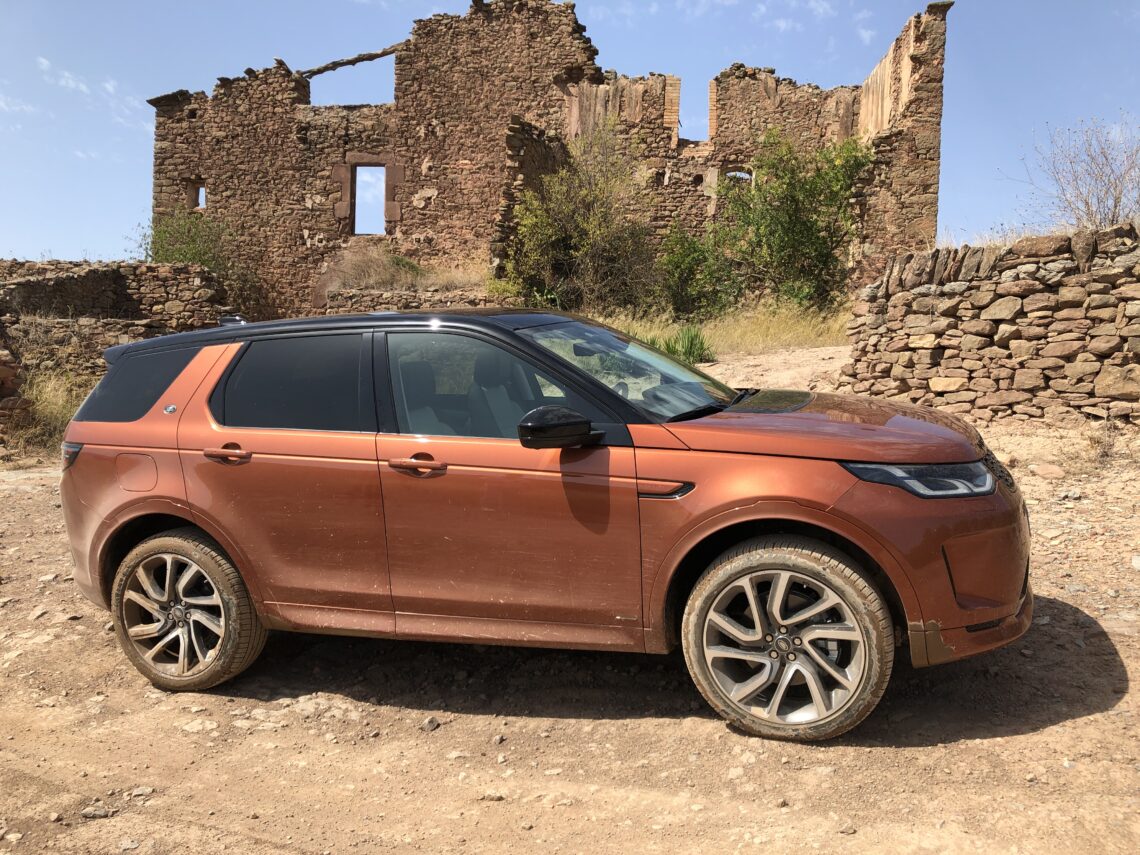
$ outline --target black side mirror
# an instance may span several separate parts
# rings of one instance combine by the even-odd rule
[[[518,426],[519,440],[524,447],[536,449],[561,448],[569,448],[595,444],[600,441],[603,435],[603,431],[592,431],[589,419],[581,414],[566,407],[551,405],[547,405],[532,410],[523,417]]]

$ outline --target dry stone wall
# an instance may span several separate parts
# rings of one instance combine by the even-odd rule
[[[135,340],[212,325],[226,311],[225,292],[212,272],[197,265],[163,265],[122,262],[98,263],[58,261],[31,262],[0,259],[0,447],[11,414],[27,405],[19,393],[27,373],[39,371],[62,372],[91,383],[104,372],[103,351],[108,347]]]
[[[1008,247],[965,247],[899,255],[889,261],[882,278],[862,291],[851,322],[852,362],[843,367],[842,389],[929,405],[986,421],[1000,417],[1026,418],[1071,416],[1114,417],[1140,423],[1140,246],[1134,226],[1125,224],[1101,232],[1025,238]]]
[[[774,70],[734,64],[710,83],[710,139],[696,142],[679,136],[680,79],[659,73],[637,78],[602,71],[572,4],[541,0],[474,0],[466,15],[437,15],[415,22],[409,38],[384,50],[300,72],[283,62],[233,78],[220,78],[211,95],[182,90],[150,100],[156,111],[153,206],[155,215],[195,207],[205,191],[204,212],[229,226],[237,259],[265,291],[267,315],[320,312],[327,284],[324,275],[357,233],[354,218],[357,170],[364,165],[386,167],[385,230],[396,252],[441,265],[487,264],[500,255],[509,215],[521,186],[531,186],[558,162],[549,152],[603,124],[612,124],[639,161],[648,222],[663,235],[675,221],[696,232],[715,214],[716,186],[726,173],[747,164],[768,128],[779,128],[806,147],[861,135],[874,149],[875,165],[857,199],[863,226],[860,258],[874,272],[873,257],[931,244],[935,235],[947,2],[934,3],[912,18],[865,84],[828,90],[776,76]],[[310,105],[310,78],[382,56],[395,57],[395,103],[324,107]]]

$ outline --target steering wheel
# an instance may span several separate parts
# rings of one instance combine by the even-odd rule
[[[629,395],[629,389],[628,384],[624,381],[620,381],[610,388],[624,398],[628,399]]]

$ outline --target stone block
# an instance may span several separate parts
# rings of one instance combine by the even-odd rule
[[[981,318],[987,320],[1010,320],[1016,317],[1022,310],[1022,299],[1012,296],[1007,296],[997,300],[982,310]]]

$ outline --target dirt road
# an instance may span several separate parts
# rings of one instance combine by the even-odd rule
[[[924,672],[899,665],[880,709],[858,731],[828,745],[804,746],[767,742],[734,733],[704,707],[678,658],[440,645],[278,634],[248,675],[207,694],[173,695],[156,691],[128,666],[107,627],[107,616],[82,599],[72,583],[53,466],[0,470],[0,851],[103,852],[604,852],[868,851],[1135,852],[1140,845],[1140,741],[1136,681],[1140,662],[1140,442],[1135,431],[1118,436],[1108,461],[1095,461],[1086,433],[1021,424],[987,430],[993,447],[1016,458],[1014,470],[1032,504],[1037,615],[1031,634],[1010,649]],[[830,371],[831,355],[787,352],[733,367],[735,382],[758,385],[778,370],[809,363]]]

